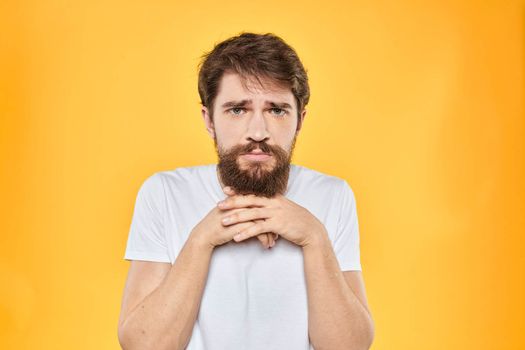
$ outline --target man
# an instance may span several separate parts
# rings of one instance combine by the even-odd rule
[[[126,349],[369,349],[373,339],[374,325],[367,303],[360,264],[357,213],[353,192],[345,180],[290,163],[296,138],[305,118],[309,94],[306,72],[294,50],[278,37],[271,34],[242,33],[219,44],[204,56],[199,75],[199,91],[204,122],[218,152],[219,163],[158,172],[146,179],[138,192],[125,255],[131,262],[123,297],[118,333],[120,344]]]

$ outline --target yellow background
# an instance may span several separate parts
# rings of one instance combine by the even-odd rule
[[[264,1],[201,1],[197,3],[168,1],[4,1],[0,2],[0,163],[1,167],[0,320],[0,349],[118,349],[117,324],[122,291],[129,264],[123,258],[135,197],[142,180],[157,171],[216,162],[215,150],[201,119],[197,89],[198,57],[218,42],[242,31],[273,32],[295,47],[309,73],[312,94],[304,127],[298,139],[293,162],[348,180],[356,195],[361,236],[362,265],[370,305],[377,326],[373,349],[525,349],[525,282],[524,237],[525,228],[524,7],[522,1]]]

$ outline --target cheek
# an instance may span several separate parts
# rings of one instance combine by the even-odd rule
[[[277,143],[281,145],[282,145],[288,149],[290,148],[293,142],[293,140],[295,136],[295,131],[293,130],[288,130],[284,131],[282,129],[279,133],[275,134]]]
[[[215,135],[217,142],[221,147],[225,149],[229,149],[233,146],[236,145],[239,137],[239,135],[237,131],[231,127],[229,127],[226,125],[217,125],[215,129]]]

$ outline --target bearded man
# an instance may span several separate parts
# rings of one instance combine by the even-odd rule
[[[360,261],[359,234],[355,198],[351,188],[344,179],[291,163],[295,141],[304,122],[309,95],[307,74],[295,51],[275,34],[242,33],[218,44],[201,58],[198,87],[202,105],[201,112],[207,131],[214,142],[219,163],[159,171],[145,180],[138,192],[124,259],[131,261],[123,297],[118,330],[119,342],[124,349],[243,349],[267,350],[272,349],[369,349],[374,336],[374,324],[367,302]]]

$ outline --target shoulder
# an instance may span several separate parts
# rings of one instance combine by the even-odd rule
[[[144,180],[140,183],[139,194],[144,195],[156,194],[163,192],[163,186],[164,188],[162,177],[159,171],[154,173],[142,179]]]
[[[304,190],[308,188],[316,191],[317,192],[329,192],[333,194],[338,194],[351,188],[346,180],[340,177],[303,166],[292,164],[292,168],[291,172],[293,180],[297,187]]]
[[[214,164],[205,164],[207,165],[202,165],[182,167],[177,167],[173,169],[159,171],[150,176],[155,177],[162,180],[166,185],[173,184],[184,184],[193,183],[199,180],[205,178],[211,174],[211,168]]]

